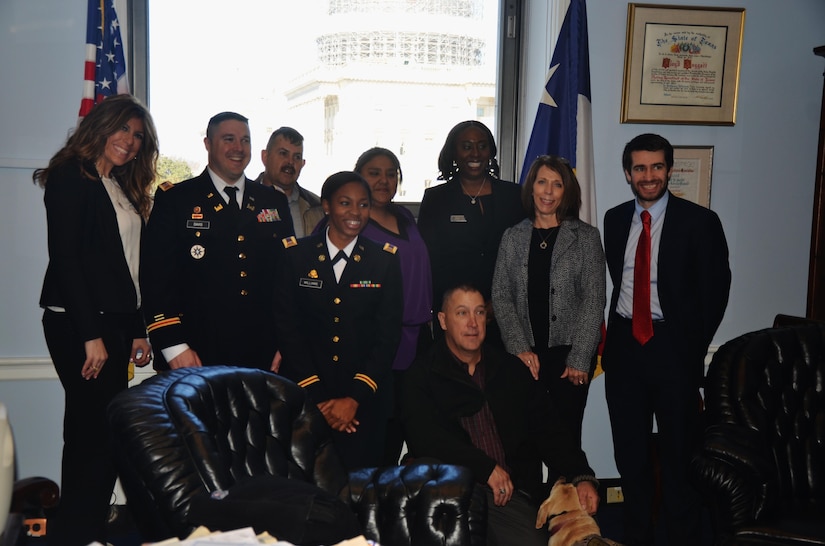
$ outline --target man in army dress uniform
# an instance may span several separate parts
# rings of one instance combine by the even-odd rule
[[[160,370],[207,365],[235,365],[274,370],[278,345],[273,328],[273,283],[276,262],[283,251],[281,239],[295,233],[286,197],[270,187],[252,183],[243,173],[252,156],[248,119],[234,112],[223,112],[210,119],[204,143],[208,154],[208,166],[200,176],[176,184],[163,183],[156,193],[154,206],[145,233],[140,275],[145,319],[155,355],[155,369]]]

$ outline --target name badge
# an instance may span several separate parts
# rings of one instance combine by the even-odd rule
[[[202,229],[206,230],[210,229],[210,221],[200,220],[187,220],[186,228],[191,229]]]
[[[466,223],[467,221],[464,215],[462,214],[458,214],[456,215],[451,215],[450,218],[450,222],[453,223]]]
[[[303,278],[299,278],[299,286],[304,288],[321,289],[323,285],[323,281],[319,279]]]

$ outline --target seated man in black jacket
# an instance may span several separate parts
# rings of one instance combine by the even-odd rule
[[[494,346],[484,344],[486,329],[486,314],[483,295],[472,286],[460,286],[445,292],[441,311],[437,316],[445,335],[425,354],[420,356],[407,373],[403,396],[403,417],[406,428],[410,455],[415,458],[432,459],[469,468],[479,483],[485,484],[488,497],[488,544],[547,545],[548,531],[535,529],[537,507],[549,491],[542,484],[541,461],[547,465],[552,475],[560,475],[576,485],[582,507],[590,514],[595,513],[599,502],[595,478],[584,453],[576,445],[530,372],[519,359]]]

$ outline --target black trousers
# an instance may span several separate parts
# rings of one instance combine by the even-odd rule
[[[642,347],[631,335],[631,320],[619,319],[612,322],[607,334],[604,359],[606,396],[612,429],[615,461],[620,474],[624,498],[623,511],[625,535],[621,542],[627,545],[653,544],[655,535],[652,517],[654,511],[654,476],[650,452],[653,418],[655,414],[660,458],[663,508],[658,515],[663,516],[668,546],[700,544],[701,506],[697,492],[691,487],[688,478],[688,464],[700,434],[699,375],[696,371],[701,364],[692,361],[684,352],[673,349],[685,345],[677,338],[681,334],[665,322],[654,323],[654,337]]]
[[[80,373],[86,357],[84,341],[77,332],[68,314],[45,310],[43,318],[44,334],[51,357],[65,393],[63,445],[60,503],[54,520],[48,522],[47,535],[49,545],[72,546],[84,546],[95,540],[106,544],[106,525],[116,474],[110,451],[106,414],[107,406],[113,397],[128,386],[127,371],[133,339],[128,334],[129,317],[106,316],[103,338],[109,356],[96,379],[85,380]]]
[[[582,425],[589,389],[590,382],[583,385],[575,385],[566,378],[562,379],[561,375],[566,370],[566,359],[572,347],[568,345],[549,348],[533,348],[534,352],[538,355],[540,363],[539,379],[549,393],[558,413],[568,428],[577,445],[581,447]]]

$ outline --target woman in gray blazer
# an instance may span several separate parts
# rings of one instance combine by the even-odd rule
[[[500,326],[505,347],[529,368],[535,379],[542,381],[550,392],[560,415],[567,423],[576,440],[581,443],[581,425],[604,317],[605,297],[605,258],[598,229],[578,219],[582,191],[572,169],[565,159],[554,156],[540,156],[532,164],[522,189],[522,203],[529,217],[504,232],[500,245],[492,286],[492,303]]]

